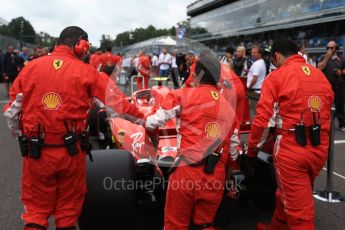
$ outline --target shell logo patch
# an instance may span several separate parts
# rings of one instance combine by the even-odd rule
[[[218,100],[219,98],[219,93],[215,91],[211,91],[211,94],[214,99],[214,100]]]
[[[320,97],[316,96],[311,96],[308,100],[308,105],[312,110],[313,111],[320,111],[322,106],[322,101]]]
[[[54,59],[53,63],[53,67],[57,70],[61,68],[62,67],[64,62],[62,61],[64,60],[58,59]]]
[[[208,138],[214,139],[218,138],[221,134],[221,126],[216,122],[211,122],[207,124],[205,128],[205,132],[206,132]]]
[[[308,76],[312,75],[311,74],[310,68],[307,66],[301,66],[303,72]]]
[[[53,110],[57,110],[60,105],[61,105],[62,101],[60,95],[56,93],[52,92],[47,92],[42,98],[42,102],[45,107],[45,109]]]
[[[116,136],[116,139],[120,147],[123,146],[125,138],[125,130],[121,129],[120,128]]]

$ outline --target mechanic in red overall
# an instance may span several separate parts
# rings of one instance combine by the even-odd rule
[[[244,123],[248,121],[245,117],[249,117],[249,114],[246,114],[247,110],[245,107],[247,104],[247,100],[245,90],[243,86],[242,82],[240,79],[233,70],[232,71],[228,64],[221,64],[221,78],[219,84],[222,93],[230,102],[233,108],[235,109],[237,118],[240,124]]]
[[[195,76],[196,61],[198,60],[198,59],[193,52],[188,52],[190,53],[187,53],[185,58],[187,66],[188,66],[188,72],[189,74],[187,79],[184,79],[183,83],[182,88],[187,87],[193,87],[193,80]]]
[[[235,113],[228,102],[218,90],[217,86],[220,76],[220,64],[215,57],[205,56],[196,62],[196,75],[193,79],[194,88],[184,88],[177,90],[171,92],[161,104],[161,108],[154,114],[149,116],[146,121],[146,129],[152,130],[165,125],[168,120],[177,117],[178,144],[179,158],[177,166],[174,171],[170,175],[165,208],[164,230],[180,230],[189,229],[190,225],[198,229],[214,229],[213,223],[216,212],[223,197],[226,173],[228,154],[222,154],[222,143],[229,133],[233,131],[235,122]],[[210,165],[213,165],[213,169],[209,171]],[[237,150],[234,144],[233,149]]]
[[[276,208],[270,225],[257,224],[257,230],[284,230],[288,227],[292,230],[314,230],[314,203],[312,193],[313,181],[324,165],[327,158],[331,115],[331,108],[334,98],[331,86],[321,71],[306,63],[304,59],[298,53],[297,46],[289,40],[281,40],[274,43],[271,50],[273,61],[278,68],[265,79],[261,92],[261,96],[256,109],[256,115],[252,124],[251,133],[249,138],[248,161],[251,165],[255,164],[257,153],[268,134],[270,128],[275,128],[277,134],[273,154],[278,185],[276,193]]]
[[[89,47],[88,37],[85,31],[78,27],[72,26],[64,29],[61,33],[56,47],[51,55],[42,57],[29,63],[23,69],[14,83],[10,93],[10,102],[5,108],[5,112],[10,128],[17,133],[20,128],[20,135],[17,139],[20,141],[23,158],[22,183],[21,199],[25,208],[22,218],[25,223],[24,230],[44,230],[48,228],[48,220],[50,216],[54,215],[57,230],[76,230],[76,224],[81,211],[86,191],[85,166],[85,146],[81,145],[91,100],[94,96],[120,114],[128,114],[138,117],[144,116],[120,94],[116,93],[116,85],[110,78],[100,74],[91,66],[82,62],[83,57],[88,53]]]
[[[101,60],[102,51],[99,47],[90,57],[90,59],[89,64],[94,67],[94,68],[98,70],[100,66]]]
[[[106,50],[107,51],[100,56],[100,60],[101,66],[112,65],[117,66],[119,63],[120,65],[121,57],[118,56],[113,54],[112,52],[112,48],[111,47],[107,47]]]
[[[149,84],[150,74],[151,61],[149,57],[145,55],[145,52],[143,51],[139,51],[138,67],[138,71],[144,78],[144,87],[142,84],[142,78],[138,78],[136,79],[137,81],[138,89],[147,89]]]
[[[236,117],[238,122],[238,127],[235,128],[234,131],[237,135],[234,136],[240,139],[239,132],[241,124],[247,122],[245,114],[247,110],[245,108],[248,103],[245,91],[242,82],[238,76],[233,71],[228,64],[221,63],[221,77],[218,86],[220,89],[220,91],[234,109],[236,113]],[[231,170],[240,170],[239,162],[237,160],[238,156],[238,152],[233,152],[234,154],[229,158],[229,162]],[[227,138],[226,146],[230,146],[230,138]]]

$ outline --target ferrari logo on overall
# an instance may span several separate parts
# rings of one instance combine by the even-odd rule
[[[219,95],[218,92],[212,91],[211,90],[211,94],[214,99],[217,100],[219,99]]]
[[[302,71],[308,76],[310,76],[311,72],[309,67],[307,66],[302,66]]]
[[[63,61],[63,60],[58,59],[54,59],[53,63],[53,67],[57,70],[61,68],[62,67],[64,62]]]

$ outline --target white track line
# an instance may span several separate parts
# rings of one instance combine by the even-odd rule
[[[6,104],[10,101],[0,101],[0,104]]]
[[[345,142],[345,140],[336,140],[335,139],[334,144],[344,144]]]
[[[333,174],[345,180],[345,176],[344,176],[338,173],[334,172],[333,173]],[[327,168],[323,168],[324,171],[327,171]]]

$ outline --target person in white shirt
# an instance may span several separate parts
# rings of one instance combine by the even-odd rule
[[[301,55],[305,60],[307,64],[308,61],[308,57],[305,52],[305,48],[304,44],[299,44],[298,47],[298,54]]]
[[[159,72],[159,60],[157,55],[155,54],[153,54],[151,62],[152,74],[153,72],[154,76],[158,76]]]
[[[255,61],[252,65],[249,71],[247,81],[247,85],[248,89],[253,89],[257,92],[260,92],[263,82],[266,76],[266,65],[262,57],[263,49],[256,45],[255,44],[252,48],[251,54],[254,61]]]
[[[233,68],[233,61],[234,49],[235,48],[229,47],[226,49],[225,56],[222,57],[220,61],[221,63],[229,65],[232,70]]]
[[[171,67],[172,69],[171,76],[174,86],[175,89],[178,89],[180,87],[179,78],[180,78],[177,64],[176,62],[177,50],[175,49],[172,54],[172,62]]]
[[[139,64],[139,57],[137,56],[135,56],[133,60],[133,66],[134,68],[138,68]]]
[[[132,61],[130,56],[126,56],[123,61],[122,65],[123,69],[125,72],[125,76],[128,76],[131,70],[131,61]]]
[[[171,66],[172,60],[171,55],[167,52],[167,48],[163,48],[162,52],[159,56],[159,76],[163,77],[167,77],[169,75],[170,69],[170,64]]]

